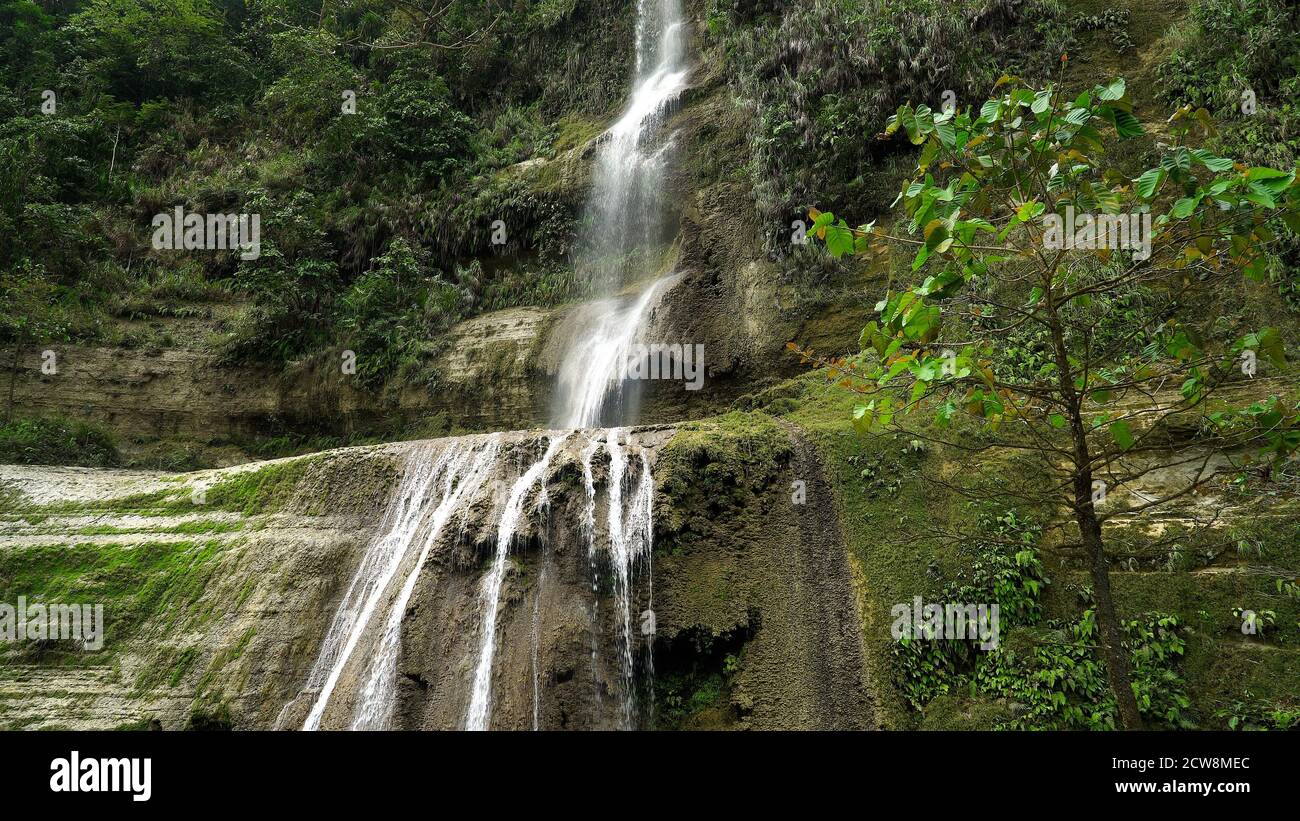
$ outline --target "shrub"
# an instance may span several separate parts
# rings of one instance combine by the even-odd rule
[[[14,419],[0,428],[0,463],[18,464],[72,465],[98,467],[112,466],[118,463],[118,453],[110,434],[103,429],[85,422],[55,418]]]

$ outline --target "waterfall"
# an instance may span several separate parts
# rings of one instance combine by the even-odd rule
[[[387,729],[395,701],[396,662],[400,648],[401,622],[420,573],[431,550],[452,514],[462,511],[463,506],[484,483],[491,467],[495,466],[500,440],[494,436],[469,464],[463,476],[458,472],[447,472],[442,499],[433,513],[422,548],[398,595],[390,607],[378,651],[373,655],[365,677],[365,683],[354,714],[352,729]]]
[[[672,138],[662,133],[665,120],[687,85],[685,26],[679,0],[638,0],[636,35],[636,76],[627,108],[602,139],[576,267],[596,286],[613,290],[654,272],[655,252],[663,246],[663,174],[673,148]],[[614,297],[593,303],[583,332],[574,335],[559,371],[557,424],[567,428],[592,428],[607,424],[610,417],[626,425],[637,413],[624,378],[633,345],[640,341],[654,309],[679,277],[672,274],[655,279],[634,298]],[[623,501],[628,456],[619,441],[622,431],[616,428],[605,431],[604,447],[609,460],[606,536],[614,602],[616,635],[621,673],[620,727],[630,728],[637,713],[632,608],[634,582],[640,573],[651,576],[653,479],[648,456],[640,452],[640,477],[626,510]],[[593,591],[599,591],[601,581],[596,522],[596,487],[591,464],[601,440],[594,437],[580,456],[587,501],[581,529],[586,536]],[[599,604],[593,603],[592,669],[594,686],[599,651]],[[648,669],[653,670],[652,653],[646,653]]]
[[[629,252],[655,248],[661,238],[656,234],[662,226],[662,176],[671,154],[672,142],[663,135],[663,123],[687,85],[688,70],[684,64],[684,28],[679,0],[641,0],[638,4],[636,57],[637,69],[629,101],[620,118],[603,135],[586,211],[585,230],[580,240],[579,265],[596,285],[615,289],[629,278],[623,258]]]
[[[623,373],[649,315],[667,289],[677,281],[674,275],[654,281],[630,305],[618,299],[602,300],[586,307],[592,312],[584,334],[576,338],[559,370],[558,385],[563,402],[558,424],[567,429],[599,427],[604,416],[618,412],[625,420],[636,412]]]
[[[435,547],[457,534],[450,529],[458,516],[463,524],[479,498],[496,492],[497,476],[514,475],[500,505],[487,508],[495,518],[492,563],[478,584],[479,626],[463,726],[468,729],[490,729],[492,717],[493,685],[505,583],[517,534],[529,520],[541,535],[550,517],[548,479],[561,452],[581,469],[579,537],[582,541],[592,584],[593,683],[598,659],[602,607],[596,605],[605,579],[612,605],[606,616],[617,668],[616,727],[633,728],[638,719],[637,645],[638,601],[652,607],[652,593],[637,593],[638,585],[651,574],[653,475],[648,449],[633,442],[627,428],[548,432],[543,452],[524,465],[508,468],[502,433],[415,445],[405,454],[403,475],[391,498],[376,537],[369,543],[336,611],[301,695],[286,705],[276,726],[284,726],[291,707],[307,696],[313,700],[301,728],[311,730],[340,725],[362,730],[391,728],[397,701],[403,622],[422,573]],[[542,688],[540,654],[546,555],[540,556],[542,566],[533,595],[529,642],[531,669],[510,672],[532,678],[532,726],[540,728]],[[604,477],[597,476],[597,456],[603,457]],[[341,691],[352,703],[337,703]],[[599,697],[595,701],[598,721],[601,710]],[[651,670],[648,651],[644,671]],[[526,503],[535,491],[535,505]]]
[[[651,574],[653,477],[644,450],[640,454],[641,471],[635,491],[625,504],[624,497],[628,462],[627,454],[619,440],[624,431],[616,428],[608,430],[605,446],[610,462],[608,483],[607,538],[616,622],[616,639],[622,676],[622,697],[619,724],[626,729],[632,728],[636,713],[634,643],[632,620],[633,584],[636,576],[643,572],[648,578]],[[590,503],[594,504],[594,491],[589,484]],[[589,557],[594,551],[594,544],[589,542]]]
[[[343,597],[308,678],[306,692],[317,694],[302,729],[317,730],[338,682],[354,651],[367,633],[368,626],[396,574],[422,534],[425,545],[399,596],[403,607],[426,555],[459,503],[479,487],[495,462],[500,443],[495,435],[481,442],[471,440],[468,447],[452,442],[433,458],[426,448],[417,448],[408,455],[402,480],[391,501],[378,537],[369,546]],[[395,667],[395,638],[390,638],[391,612],[374,664]],[[385,723],[388,715],[379,716],[378,707],[368,707],[364,700],[358,704],[359,716],[364,716],[366,726]],[[391,691],[379,694],[378,687],[391,688],[391,675],[386,684],[369,687],[371,698],[379,696],[391,707]],[[442,494],[431,516],[425,508],[440,482]],[[393,651],[391,659],[383,658],[385,651]]]
[[[600,585],[599,568],[597,561],[595,522],[596,494],[592,463],[596,451],[602,446],[599,438],[592,438],[581,454],[581,462],[586,500],[581,530],[587,545],[587,561],[592,577],[591,587],[593,594],[598,594]],[[593,596],[590,618],[590,651],[592,691],[593,702],[598,711],[601,703],[600,689],[597,685],[600,642],[598,628],[600,614],[598,597]]]
[[[685,28],[679,0],[638,0],[636,75],[629,101],[621,117],[603,134],[574,267],[598,289],[617,291],[627,283],[641,282],[655,273],[663,247],[663,173],[673,150],[671,136],[664,136],[663,124],[686,86],[689,70],[685,64]],[[661,278],[644,287],[636,298],[610,298],[593,304],[595,315],[571,341],[560,372],[558,424],[568,427],[594,427],[614,421],[622,425],[633,421],[627,408],[610,409],[611,399],[620,399],[629,348],[643,330],[654,305],[676,278]]]
[[[496,625],[500,602],[500,592],[510,549],[522,515],[524,498],[529,490],[540,481],[544,482],[546,469],[555,453],[568,434],[551,435],[546,452],[514,484],[498,522],[494,563],[483,581],[481,593],[485,614],[481,628],[480,649],[471,692],[471,700],[466,720],[466,728],[472,730],[487,730],[491,704],[491,678],[496,642]]]
[[[636,579],[643,575],[649,580],[652,573],[653,523],[652,508],[654,481],[648,456],[644,450],[638,452],[640,472],[634,493],[625,501],[624,491],[627,478],[628,454],[620,440],[625,432],[616,428],[604,431],[604,438],[593,438],[581,456],[586,502],[582,531],[586,538],[593,592],[600,588],[602,563],[608,563],[614,602],[615,635],[621,675],[620,727],[632,728],[636,713],[636,684],[632,608]],[[597,487],[593,477],[593,457],[602,446],[610,461],[606,486],[606,555],[600,555],[596,523]],[[600,646],[593,634],[592,649],[593,672],[596,666]],[[653,608],[653,593],[650,587],[646,607]],[[652,653],[646,653],[648,671],[652,671]],[[593,613],[593,625],[599,621],[598,611]]]
[[[519,471],[495,511],[492,563],[477,585],[478,632],[462,726],[475,731],[491,728],[493,687],[504,584],[516,536],[531,515],[542,533],[549,513],[548,472],[570,438],[586,437],[580,451],[567,457],[580,463],[586,500],[579,529],[591,575],[592,678],[596,712],[602,711],[598,677],[602,579],[608,580],[618,676],[618,727],[631,729],[638,719],[636,633],[639,580],[651,573],[653,476],[649,456],[624,427],[603,428],[607,416],[626,426],[636,412],[623,377],[630,353],[677,274],[656,277],[650,264],[661,251],[663,170],[672,152],[672,138],[663,133],[664,122],[686,85],[684,26],[679,0],[639,0],[638,7],[635,80],[626,110],[603,137],[575,266],[609,294],[633,284],[629,292],[590,303],[588,321],[571,340],[558,377],[557,431],[549,432],[544,453]],[[477,496],[493,487],[492,479],[516,474],[503,463],[501,433],[414,446],[406,455],[403,474],[375,538],[368,546],[334,616],[302,693],[282,710],[279,727],[302,697],[313,697],[302,729],[318,730],[328,714],[333,725],[342,705],[329,708],[343,678],[354,684],[348,726],[352,729],[386,729],[393,724],[403,621],[423,569],[454,516],[467,518]],[[538,730],[541,719],[542,582],[547,579],[544,555],[531,613],[532,727]],[[597,482],[594,462],[601,451],[608,460],[605,482]],[[525,503],[535,488],[537,504],[530,511]],[[382,628],[372,637],[371,624],[382,619]],[[603,488],[604,517],[597,516]],[[652,589],[647,586],[646,604],[652,607]],[[646,671],[654,669],[647,651]]]

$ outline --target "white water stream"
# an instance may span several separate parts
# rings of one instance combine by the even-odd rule
[[[496,626],[500,603],[500,593],[510,550],[521,519],[526,494],[540,481],[544,480],[546,471],[554,454],[568,435],[552,435],[545,453],[515,482],[499,520],[496,539],[496,552],[493,564],[483,581],[481,597],[485,614],[481,628],[481,645],[471,691],[471,699],[466,721],[466,730],[487,730],[491,703],[491,679],[496,643]]]
[[[651,558],[653,542],[653,477],[649,461],[644,450],[639,453],[640,474],[632,497],[624,499],[628,468],[628,452],[622,440],[626,432],[616,427],[605,432],[604,448],[610,460],[607,488],[607,525],[606,540],[612,585],[617,646],[622,677],[622,697],[620,705],[620,727],[632,729],[636,713],[633,615],[632,610],[634,579],[643,573],[648,579],[652,573]],[[583,452],[583,470],[587,494],[588,528],[588,558],[592,569],[593,589],[599,588],[599,566],[594,518],[596,496],[591,463],[597,448],[593,446]]]
[[[477,453],[464,459],[468,466],[462,471],[448,472],[444,483],[441,500],[433,512],[421,550],[396,598],[390,607],[378,650],[373,655],[365,677],[365,683],[354,714],[351,729],[387,729],[392,715],[395,699],[396,664],[400,646],[402,618],[429,553],[452,515],[463,512],[464,506],[485,482],[496,462],[499,450],[499,439],[495,436]]]
[[[495,436],[483,440],[449,441],[435,457],[425,448],[414,449],[408,457],[405,473],[389,507],[379,537],[372,541],[353,577],[332,622],[309,677],[305,693],[316,695],[302,729],[317,730],[338,682],[386,594],[394,577],[422,537],[424,546],[397,598],[401,608],[392,606],[378,652],[373,655],[366,688],[356,707],[354,726],[383,726],[390,716],[382,711],[391,707],[392,676],[382,684],[374,683],[380,674],[374,667],[395,668],[396,630],[390,629],[396,612],[398,621],[427,553],[460,503],[480,487],[497,461],[499,439]],[[427,505],[440,491],[440,495],[431,513]]]
[[[664,134],[665,120],[687,85],[689,70],[685,63],[685,29],[679,0],[638,0],[636,59],[637,73],[627,108],[602,138],[576,266],[592,283],[610,293],[653,276],[662,251],[664,171],[672,150],[672,139]],[[643,285],[638,297],[611,297],[588,306],[587,327],[570,341],[559,375],[561,405],[555,421],[559,426],[573,428],[631,423],[631,418],[606,419],[612,403],[619,411],[625,371],[631,347],[643,334],[652,311],[676,278],[670,274]]]
[[[630,394],[624,375],[633,355],[635,345],[642,342],[641,336],[649,316],[664,294],[676,281],[676,276],[668,276],[654,282],[630,303],[618,298],[602,300],[585,307],[593,313],[584,334],[575,339],[558,373],[558,386],[565,403],[556,421],[560,427],[573,429],[599,427],[612,406],[627,411],[631,409],[623,400]]]
[[[478,643],[463,726],[474,731],[492,727],[493,680],[503,588],[517,534],[529,515],[546,516],[548,471],[569,437],[586,436],[580,455],[586,498],[583,533],[594,592],[600,589],[602,566],[609,573],[620,687],[618,726],[631,729],[637,719],[635,668],[635,583],[651,572],[653,475],[647,451],[630,443],[625,428],[599,429],[613,411],[625,415],[616,422],[627,425],[623,376],[631,347],[639,341],[658,302],[677,279],[671,275],[652,280],[631,297],[612,297],[589,304],[590,322],[571,342],[559,373],[560,408],[545,452],[515,478],[497,515],[493,561],[480,583]],[[318,730],[327,716],[337,725],[339,709],[327,710],[346,671],[352,670],[357,684],[347,725],[353,729],[385,729],[392,725],[403,619],[423,568],[453,516],[464,516],[475,496],[505,470],[500,435],[453,440],[412,450],[377,537],[367,549],[334,617],[302,694],[314,698],[302,729]],[[685,42],[680,0],[638,0],[636,75],[626,111],[602,138],[577,266],[608,293],[651,278],[654,272],[643,261],[655,258],[662,221],[663,173],[673,145],[662,126],[686,86]],[[540,727],[542,692],[540,666],[542,572],[534,593],[531,624],[532,726]],[[602,448],[609,461],[606,482],[597,483],[592,462]],[[596,522],[599,488],[604,487],[605,522]],[[383,613],[382,632],[370,639],[371,625]],[[600,610],[592,605],[593,635],[598,633]],[[532,512],[524,508],[534,487],[538,500]],[[593,646],[593,684],[598,648]]]

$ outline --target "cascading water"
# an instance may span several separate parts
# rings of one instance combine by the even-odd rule
[[[498,523],[494,563],[483,581],[481,596],[485,613],[481,630],[481,644],[471,692],[471,700],[465,726],[470,730],[487,730],[491,705],[491,679],[496,641],[496,625],[500,602],[500,593],[510,549],[523,514],[523,505],[526,494],[540,481],[544,481],[547,466],[567,435],[553,435],[543,456],[526,471],[513,486]]]
[[[539,660],[538,656],[540,640],[540,609],[541,593],[545,586],[546,578],[546,567],[544,566],[538,581],[538,589],[534,592],[532,619],[532,631],[530,639],[533,700],[532,727],[534,731],[540,730],[540,702],[541,698]]]
[[[671,155],[672,141],[663,135],[664,121],[685,88],[689,71],[684,64],[684,29],[679,0],[639,0],[636,51],[637,71],[629,101],[622,115],[603,136],[586,211],[585,230],[579,241],[579,268],[598,286],[615,290],[629,281],[629,273],[640,275],[642,271],[628,271],[625,257],[630,253],[652,251],[663,239],[657,234],[663,225],[663,172]]]
[[[636,680],[632,621],[633,581],[643,573],[648,575],[651,569],[653,476],[646,450],[628,445],[624,429],[589,432],[590,440],[581,452],[588,516],[581,529],[587,538],[587,553],[593,576],[593,590],[599,587],[598,567],[602,558],[608,561],[614,600],[615,631],[621,675],[618,727],[633,728],[636,716]],[[574,433],[552,433],[546,452],[515,481],[498,520],[493,565],[482,581],[479,596],[483,613],[477,658],[465,728],[472,730],[489,730],[491,722],[493,668],[497,646],[497,623],[509,551],[522,518],[527,494],[536,486],[540,491],[536,511],[545,512],[547,472],[558,450]],[[609,459],[608,477],[604,485],[607,507],[604,553],[594,524],[598,487],[592,476],[592,458],[602,446]],[[533,680],[533,727],[540,726],[540,689],[537,656],[540,626],[539,600],[535,597],[531,624],[530,651]],[[640,469],[634,494],[626,498],[629,454],[637,455]],[[540,596],[545,570],[534,595]]]
[[[389,588],[391,582],[422,536],[424,545],[390,613],[378,650],[373,655],[366,687],[355,708],[354,724],[367,727],[386,724],[391,706],[391,675],[381,684],[381,671],[395,668],[397,643],[392,614],[402,612],[426,554],[459,504],[482,485],[497,458],[500,443],[495,436],[481,442],[471,441],[468,447],[452,442],[434,457],[421,447],[408,456],[404,477],[390,505],[380,537],[373,541],[350,583],[310,673],[306,691],[316,696],[302,729],[317,730],[339,680],[357,646],[367,634],[369,624]],[[441,495],[431,513],[426,506],[441,484]]]
[[[653,475],[649,449],[624,428],[550,432],[541,455],[513,468],[501,434],[446,440],[413,447],[406,457],[404,474],[391,500],[378,536],[371,542],[345,592],[299,698],[286,705],[276,726],[286,726],[293,707],[306,697],[312,699],[301,728],[388,729],[394,723],[404,622],[419,580],[435,548],[463,543],[464,525],[474,510],[488,510],[494,518],[491,564],[477,584],[478,629],[468,686],[468,707],[460,725],[468,729],[489,729],[492,725],[494,675],[506,601],[505,582],[512,564],[510,554],[526,521],[536,522],[540,537],[550,517],[548,483],[563,470],[554,466],[563,451],[568,464],[580,468],[582,509],[576,536],[583,541],[592,585],[592,635],[611,635],[611,691],[616,693],[616,716],[605,718],[601,698],[593,699],[593,724],[630,728],[638,722],[638,661],[636,624],[641,603],[651,607],[651,597],[637,587],[651,572]],[[532,676],[532,726],[540,729],[544,694],[539,659],[543,613],[541,601],[548,574],[545,555],[540,557],[542,567],[532,594],[528,662],[501,674]],[[611,598],[609,611],[594,604],[602,594]],[[640,670],[651,670],[648,651]],[[497,491],[503,475],[508,492]]]
[[[584,335],[580,337],[559,369],[558,378],[560,393],[566,400],[557,423],[564,428],[580,428],[599,427],[603,417],[612,413],[621,413],[625,419],[636,410],[629,401],[632,397],[624,377],[625,367],[649,315],[664,293],[677,279],[670,275],[654,282],[629,304],[617,298],[602,300],[586,307],[593,314]]]
[[[672,138],[664,135],[665,120],[687,85],[689,70],[685,64],[685,29],[679,0],[640,0],[638,7],[636,57],[637,72],[629,102],[622,116],[603,136],[575,266],[596,288],[615,291],[653,275],[664,250],[663,176],[672,148]],[[589,306],[594,314],[584,329],[571,340],[559,377],[561,404],[556,421],[561,427],[591,427],[634,422],[619,402],[630,348],[644,330],[652,309],[675,279],[670,275],[642,287],[639,297],[612,297]],[[605,417],[622,412],[613,420]]]
[[[466,460],[468,467],[463,474],[449,471],[445,480],[442,499],[433,513],[422,548],[403,585],[391,606],[379,647],[369,664],[362,693],[354,713],[351,729],[386,729],[392,713],[395,700],[394,684],[400,643],[402,618],[428,555],[452,515],[462,511],[464,504],[485,481],[499,451],[499,440],[494,436],[474,457]]]
[[[632,623],[633,582],[638,575],[650,576],[653,539],[652,516],[653,478],[648,458],[643,450],[639,453],[640,475],[633,495],[624,502],[624,491],[629,456],[622,442],[623,430],[615,428],[607,431],[604,447],[610,460],[607,487],[607,536],[609,568],[612,585],[616,638],[621,675],[620,727],[632,728],[636,713],[634,639]],[[596,499],[595,485],[591,480],[591,461],[596,449],[592,447],[585,451],[583,467],[588,500],[587,509],[594,519]],[[588,554],[593,576],[593,588],[600,587],[594,521],[589,529]]]
[[[632,297],[612,297],[588,305],[593,317],[571,343],[558,376],[561,405],[544,453],[516,476],[497,511],[492,563],[478,584],[478,631],[463,727],[479,731],[492,726],[493,684],[505,584],[512,547],[528,515],[547,516],[547,481],[552,462],[572,436],[586,437],[578,455],[586,497],[581,530],[592,580],[592,674],[594,711],[602,711],[597,672],[601,610],[595,602],[606,579],[613,602],[610,617],[617,655],[619,700],[616,727],[632,728],[638,716],[634,616],[637,580],[651,572],[653,475],[649,455],[624,428],[600,429],[609,415],[622,425],[634,421],[623,378],[630,351],[676,274],[653,280]],[[403,477],[376,538],[365,553],[333,619],[302,696],[284,707],[278,726],[303,696],[314,697],[302,729],[317,730],[328,716],[334,725],[344,705],[330,705],[345,675],[354,676],[348,726],[353,729],[385,729],[393,723],[403,620],[423,568],[454,515],[463,516],[494,476],[511,473],[503,464],[500,434],[419,447],[409,453]],[[644,283],[656,270],[650,263],[662,254],[662,176],[673,145],[661,128],[687,82],[681,0],[639,0],[635,81],[627,109],[603,138],[576,265],[599,287],[613,293],[628,283]],[[542,637],[542,590],[547,578],[544,562],[533,594],[530,643],[533,729],[540,728],[543,694],[539,656]],[[597,482],[594,461],[601,450],[608,460],[605,482]],[[370,625],[383,609],[383,632],[370,639]],[[524,505],[535,487],[538,501],[531,512]],[[605,516],[596,521],[602,486]],[[648,652],[644,669],[654,669]]]
[[[627,261],[639,255],[652,258],[661,241],[663,171],[673,144],[661,134],[666,114],[685,88],[688,72],[684,64],[684,27],[679,0],[639,0],[636,55],[637,73],[629,103],[622,116],[606,133],[600,150],[577,265],[597,287],[617,289],[638,273]],[[584,332],[572,340],[559,372],[558,428],[572,429],[601,427],[612,407],[627,420],[623,377],[631,350],[654,307],[677,277],[668,275],[652,283],[633,299],[609,298],[587,306],[592,315]],[[604,445],[610,461],[607,489],[607,545],[615,602],[616,632],[622,676],[619,726],[632,727],[636,710],[631,605],[633,580],[649,561],[652,535],[650,502],[654,485],[647,456],[640,453],[641,475],[629,507],[625,510],[624,485],[628,457],[619,428],[606,431]],[[487,729],[490,721],[492,674],[501,584],[523,497],[544,475],[560,439],[553,437],[545,455],[516,482],[499,523],[495,561],[483,582],[481,644],[465,726],[469,729]],[[591,463],[597,442],[582,454],[587,502],[585,528],[594,590],[599,588],[599,562],[595,524],[596,492]],[[535,598],[533,623],[534,727],[540,707],[536,654],[540,621]]]

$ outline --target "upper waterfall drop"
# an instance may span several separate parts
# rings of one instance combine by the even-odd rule
[[[559,390],[565,401],[556,420],[557,426],[568,429],[593,428],[602,427],[605,415],[635,416],[635,397],[625,386],[624,369],[642,332],[664,294],[678,280],[675,274],[654,281],[633,300],[610,298],[586,306],[592,315],[583,315],[585,333],[575,339],[583,348],[572,345],[557,375]]]
[[[688,70],[684,63],[685,29],[678,0],[641,0],[638,7],[637,47],[637,69],[628,103],[619,119],[603,135],[586,212],[586,227],[580,241],[579,267],[599,285],[613,290],[647,272],[627,270],[621,254],[633,250],[648,250],[658,245],[662,215],[663,172],[673,144],[663,133],[664,119],[687,86]]]
[[[592,305],[599,313],[570,341],[561,370],[555,424],[564,427],[590,427],[633,423],[634,407],[621,402],[610,408],[611,400],[619,397],[630,348],[643,332],[655,306],[676,277],[661,277],[645,285],[661,263],[667,237],[663,236],[665,211],[663,201],[664,171],[674,148],[670,134],[664,134],[664,123],[688,83],[689,69],[686,63],[686,29],[679,0],[641,0],[638,4],[636,71],[631,94],[621,117],[603,134],[574,266],[599,291],[615,293],[628,284],[643,283],[638,294],[611,297]]]

